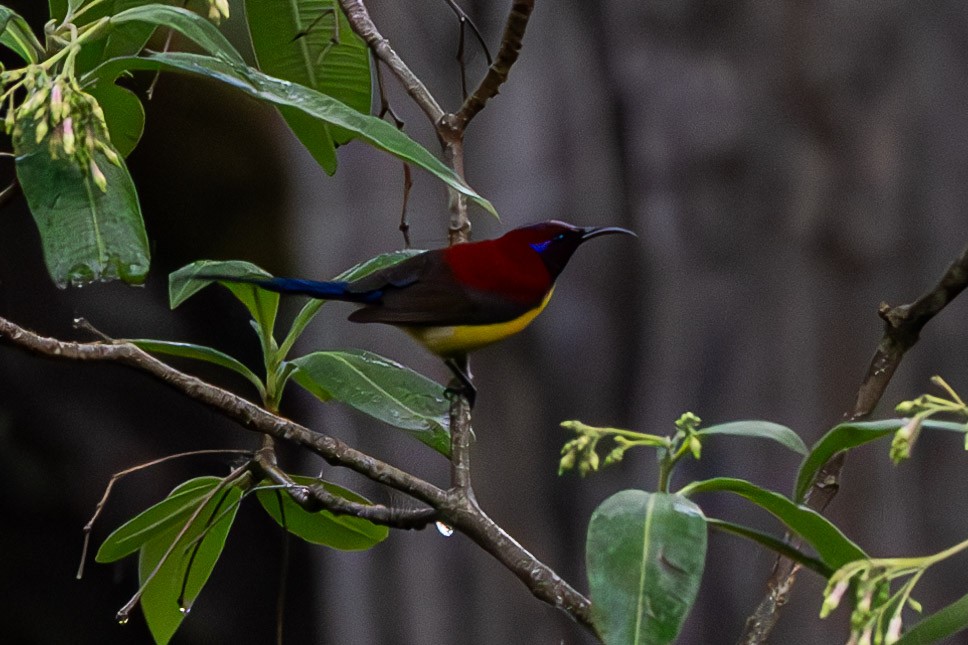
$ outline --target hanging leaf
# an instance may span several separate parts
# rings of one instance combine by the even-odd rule
[[[131,284],[140,284],[146,279],[150,261],[147,237],[134,184],[122,159],[115,165],[99,149],[93,153],[92,160],[104,182],[100,184],[92,169],[81,169],[75,159],[61,155],[53,157],[49,143],[50,132],[37,143],[35,127],[19,125],[13,140],[17,176],[39,231],[48,272],[59,287],[120,279]]]
[[[221,481],[216,477],[200,477],[181,483],[165,499],[149,508],[125,523],[109,535],[102,544],[95,558],[97,562],[104,563],[114,562],[135,552],[147,542],[165,532],[171,527],[185,521],[204,496]]]
[[[178,524],[144,544],[140,551],[139,562],[139,579],[144,588],[140,602],[147,624],[157,644],[164,645],[169,641],[188,613],[208,579],[221,553],[235,517],[243,491],[239,487],[229,486],[226,490],[219,492],[206,504],[183,536],[178,541],[155,575],[148,579],[170,548],[184,524]]]
[[[469,187],[463,179],[431,153],[392,125],[374,116],[363,114],[335,99],[303,86],[271,77],[244,65],[231,63],[209,56],[177,52],[164,52],[142,57],[126,57],[113,59],[104,63],[85,77],[85,81],[112,82],[125,70],[151,70],[166,69],[191,73],[221,81],[253,97],[275,105],[292,107],[352,133],[355,137],[408,163],[424,169],[492,214],[497,215],[493,205]]]
[[[776,517],[792,531],[800,536],[814,548],[826,565],[835,570],[849,562],[867,557],[863,550],[843,534],[835,525],[818,513],[804,506],[799,505],[779,493],[764,489],[745,480],[730,478],[715,478],[689,484],[679,491],[680,495],[691,496],[697,493],[718,491],[736,494],[759,506]]]
[[[705,562],[707,531],[703,514],[695,504],[679,495],[628,490],[614,494],[594,511],[589,525],[586,549],[586,558],[592,604],[592,619],[599,634],[607,645],[620,644],[654,645],[670,643],[675,639],[696,597]]]

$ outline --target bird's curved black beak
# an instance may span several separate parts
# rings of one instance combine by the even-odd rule
[[[582,233],[581,238],[582,242],[601,235],[614,234],[624,234],[637,237],[637,234],[630,230],[619,227],[588,227],[582,229]]]

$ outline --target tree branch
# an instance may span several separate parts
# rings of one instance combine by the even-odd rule
[[[445,491],[423,480],[357,450],[337,439],[273,414],[236,395],[177,370],[128,343],[83,343],[63,341],[38,335],[0,316],[0,342],[43,357],[60,360],[99,361],[118,363],[151,375],[174,389],[237,422],[246,429],[298,445],[320,456],[331,464],[348,468],[373,480],[401,491],[433,507],[439,519],[459,530],[497,559],[526,584],[536,597],[561,610],[592,632],[588,600],[510,537],[481,511],[472,498],[461,491]],[[359,509],[339,505],[321,494],[318,499],[355,515]],[[375,520],[385,511],[373,511]]]
[[[472,118],[482,110],[488,100],[497,95],[500,87],[507,79],[511,68],[518,58],[527,25],[534,8],[534,0],[515,0],[507,18],[500,48],[496,57],[476,90],[466,99],[455,117],[455,126],[464,129]]]
[[[879,315],[885,322],[884,332],[858,391],[853,409],[844,416],[851,421],[869,416],[884,393],[906,352],[916,344],[925,325],[968,286],[968,247],[967,245],[949,267],[935,286],[911,303],[892,307],[885,302],[879,306]],[[739,642],[744,645],[758,645],[766,642],[779,617],[780,608],[787,603],[800,567],[788,558],[778,557],[767,585],[768,591],[753,614],[747,620],[745,630]],[[838,492],[841,472],[845,462],[846,452],[841,452],[830,459],[818,472],[802,503],[821,513]]]
[[[423,83],[391,47],[388,40],[381,35],[372,20],[362,0],[338,0],[349,23],[353,29],[368,45],[376,57],[385,64],[398,79],[407,92],[428,117],[435,128],[444,115],[444,111]]]

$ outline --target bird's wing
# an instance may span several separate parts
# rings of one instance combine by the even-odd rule
[[[500,298],[497,294],[467,287],[459,283],[444,261],[444,254],[431,250],[348,285],[352,291],[383,291],[381,299],[354,312],[348,318],[355,322],[376,322],[402,325],[435,326],[492,324],[512,320],[533,308],[531,304],[522,304]]]

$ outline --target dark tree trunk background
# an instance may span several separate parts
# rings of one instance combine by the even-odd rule
[[[709,423],[750,417],[784,422],[811,444],[849,408],[881,331],[876,305],[910,301],[931,285],[968,240],[968,10],[962,1],[883,2],[571,0],[539,3],[511,79],[470,128],[467,145],[469,181],[502,212],[502,223],[475,214],[475,239],[544,218],[633,227],[641,237],[595,241],[576,255],[546,313],[525,333],[473,357],[480,394],[475,415],[475,488],[484,509],[527,547],[584,591],[583,539],[590,513],[605,497],[623,488],[654,488],[657,473],[652,455],[642,453],[585,480],[555,475],[565,418],[667,433],[680,413],[691,409]],[[37,234],[21,200],[0,212],[0,314],[47,335],[84,338],[70,323],[78,315],[115,337],[152,337],[209,343],[257,364],[256,343],[241,308],[213,289],[172,313],[166,308],[167,272],[198,258],[248,259],[273,272],[324,278],[376,253],[402,246],[398,225],[403,176],[401,165],[358,143],[342,149],[337,177],[327,178],[270,110],[211,83],[164,75],[148,108],[148,133],[130,160],[154,248],[153,274],[144,290],[110,284],[60,292],[45,279]],[[136,588],[136,564],[90,565],[84,581],[73,580],[84,525],[112,472],[173,452],[198,448],[257,446],[258,440],[149,379],[118,367],[45,362],[6,348],[0,350],[0,551],[1,622],[6,643],[145,643],[144,624],[116,625],[112,615]],[[496,562],[458,535],[446,539],[432,530],[398,534],[368,553],[346,553],[292,545],[286,642],[297,643],[589,643],[593,640],[561,613],[538,602]],[[884,442],[852,455],[830,516],[859,544],[875,555],[919,555],[939,550],[967,537],[965,455],[958,438],[927,435],[910,462],[893,468]],[[174,643],[272,642],[280,533],[260,511],[243,509],[223,561]],[[773,556],[733,537],[714,534],[700,596],[680,642],[733,643],[764,590]],[[448,108],[459,101],[456,20],[443,2],[370,2],[383,33]],[[968,394],[967,304],[962,300],[932,321],[896,376],[878,413],[891,416],[893,403],[927,390],[933,373]],[[448,465],[422,446],[337,405],[325,406],[292,391],[283,413],[443,484]],[[677,482],[726,473],[789,492],[798,460],[770,443],[724,439],[708,446],[701,461],[681,469]],[[298,349],[361,347],[387,355],[443,381],[446,370],[398,331],[344,322],[348,309],[335,304],[316,321]],[[209,459],[167,465],[122,482],[95,532],[95,542],[189,475],[227,472],[228,463]],[[777,643],[826,643],[846,640],[846,612],[819,622],[822,581],[805,572],[772,640]],[[417,247],[444,245],[448,216],[443,188],[417,172],[409,214]],[[925,577],[916,595],[930,612],[968,591],[960,560]],[[355,486],[381,501],[408,503],[310,458],[283,450],[286,465]],[[465,6],[492,44],[498,41],[507,3],[469,2]],[[777,527],[733,498],[700,497],[709,514]],[[406,118],[406,131],[432,147],[432,131],[392,85],[392,105]],[[243,393],[245,384],[202,367],[185,366]],[[40,26],[44,2],[12,2]],[[484,72],[484,58],[468,41],[471,78]],[[229,32],[243,15],[235,5]]]

